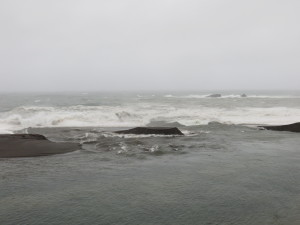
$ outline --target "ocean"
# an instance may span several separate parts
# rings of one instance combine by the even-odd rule
[[[82,148],[70,153],[41,157],[0,159],[0,225],[85,224],[107,224],[150,225],[154,224],[171,225],[203,225],[233,225],[282,224],[300,225],[300,139],[298,133],[271,131],[258,129],[258,125],[279,125],[300,122],[300,91],[233,91],[219,92],[223,96],[219,98],[206,97],[217,92],[170,92],[150,92],[130,93],[126,92],[44,93],[0,93],[0,133],[35,133],[44,135],[51,141],[80,143]],[[116,134],[112,131],[125,129],[139,126],[176,126],[186,135],[182,136],[142,135],[130,135]],[[241,97],[244,92],[248,97]]]

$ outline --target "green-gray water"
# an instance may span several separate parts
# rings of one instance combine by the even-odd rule
[[[257,117],[257,124],[269,122],[268,116],[272,118],[271,124],[289,121],[291,118],[300,120],[298,113],[300,109],[299,98],[241,98],[231,97],[220,99],[193,98],[157,97],[135,100],[129,97],[127,101],[114,96],[115,102],[103,99],[107,104],[94,103],[86,109],[88,115],[110,115],[105,109],[113,110],[111,117],[93,118],[95,126],[78,126],[86,118],[83,103],[72,103],[72,97],[67,106],[51,103],[45,103],[43,99],[31,96],[26,99],[29,103],[12,106],[2,103],[1,122],[14,132],[42,133],[52,141],[69,141],[82,143],[82,149],[68,154],[31,158],[0,159],[0,225],[87,224],[126,224],[130,225],[159,224],[240,225],[275,224],[300,225],[300,141],[298,133],[259,130],[254,126],[244,126]],[[179,137],[114,135],[111,131],[126,127],[104,127],[108,124],[99,125],[100,121],[110,120],[114,123],[138,125],[155,121],[159,123],[176,121],[188,126],[179,127],[187,136]],[[214,113],[214,108],[223,111],[226,117],[220,118],[219,122],[207,123],[196,122],[204,118],[201,109]],[[206,114],[208,119],[223,114],[213,115]],[[128,112],[129,107],[135,107],[135,112]],[[269,115],[260,115],[264,108]],[[293,111],[293,117],[284,116]],[[15,102],[21,97],[11,97]],[[232,120],[226,124],[222,119]],[[70,114],[75,122],[72,126]],[[251,116],[251,121],[243,116]],[[53,124],[54,119],[62,119]],[[101,101],[94,95],[95,101]],[[144,113],[147,108],[149,113]],[[80,115],[79,110],[84,110]]]

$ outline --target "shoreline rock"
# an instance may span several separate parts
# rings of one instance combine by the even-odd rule
[[[258,126],[261,128],[268,129],[266,130],[282,131],[299,132],[300,132],[300,122],[291,124],[286,125],[272,126]]]
[[[117,131],[114,133],[123,134],[138,134],[136,135],[143,134],[148,134],[165,135],[185,135],[176,127],[137,127],[135,128],[134,128],[126,130]]]
[[[0,158],[28,157],[46,156],[48,155],[61,154],[74,151],[80,149],[80,145],[76,143],[58,143],[48,140],[45,136],[37,134],[0,134]]]

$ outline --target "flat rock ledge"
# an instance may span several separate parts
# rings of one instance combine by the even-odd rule
[[[272,126],[260,126],[260,128],[263,128],[268,130],[281,131],[299,132],[300,132],[300,122],[291,124],[286,125]]]
[[[76,143],[57,143],[50,141],[42,135],[36,134],[0,134],[0,158],[24,157],[48,156],[49,155],[60,154],[74,151],[80,149],[80,145]]]
[[[220,94],[211,94],[206,97],[215,98],[219,98],[223,96]]]
[[[143,135],[147,134],[162,135],[185,135],[176,127],[138,127],[134,128],[126,130],[117,131],[114,133],[123,134],[130,134]]]

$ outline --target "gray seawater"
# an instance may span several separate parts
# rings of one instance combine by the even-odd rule
[[[0,159],[0,225],[81,224],[126,224],[130,225],[159,224],[200,224],[229,224],[240,225],[275,224],[300,224],[300,141],[298,133],[267,131],[258,129],[253,124],[269,124],[300,121],[300,99],[296,93],[254,93],[249,98],[239,98],[236,93],[225,93],[226,98],[210,99],[203,97],[206,93],[150,93],[144,94],[96,93],[54,94],[2,94],[0,100],[0,124],[8,131],[19,133],[26,132],[43,134],[53,141],[80,142],[83,148],[71,153],[45,157],[4,159]],[[178,122],[185,126],[178,127],[187,135],[183,137],[175,136],[153,136],[115,135],[112,131],[136,125],[168,125],[169,122]],[[216,110],[221,110],[218,114],[212,115]],[[88,116],[93,116],[87,123]]]

